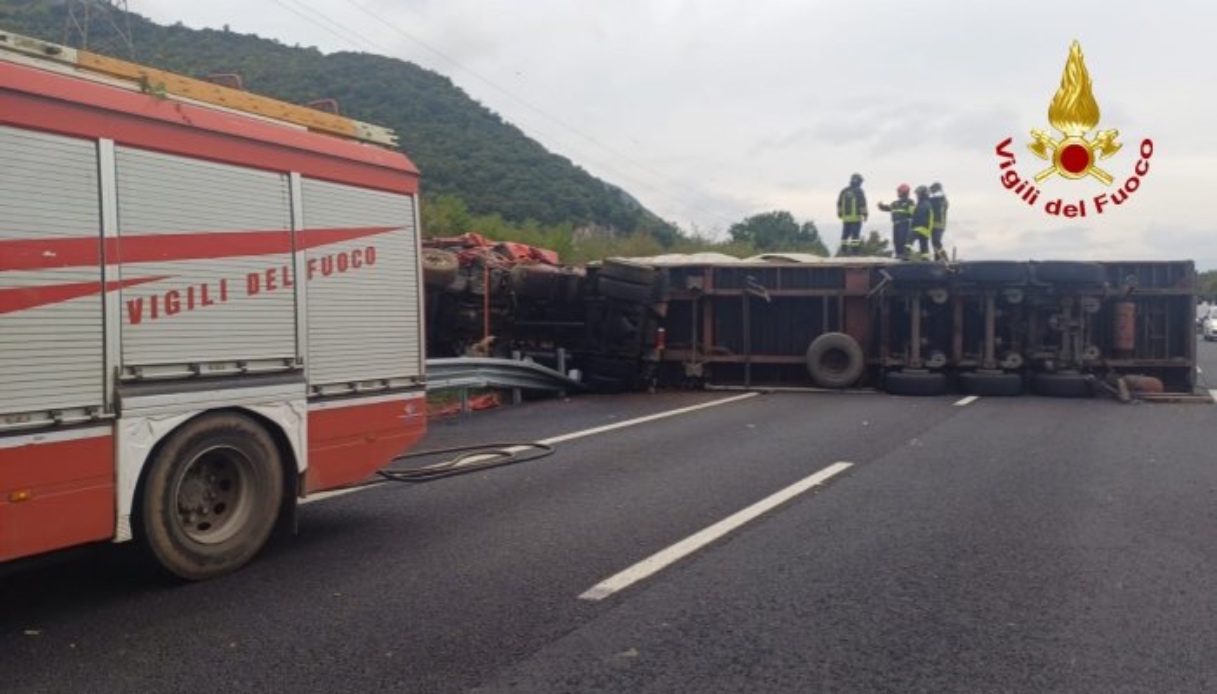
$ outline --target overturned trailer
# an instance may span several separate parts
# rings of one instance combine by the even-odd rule
[[[1193,262],[978,261],[957,263],[903,263],[880,258],[816,259],[786,256],[764,256],[743,261],[682,258],[638,259],[666,274],[663,295],[652,314],[658,339],[650,355],[656,380],[667,383],[768,387],[805,386],[828,388],[877,387],[894,394],[931,395],[953,391],[981,395],[1014,395],[1028,391],[1045,395],[1083,397],[1094,392],[1095,385],[1133,374],[1150,377],[1168,392],[1192,393],[1195,375],[1195,271]]]

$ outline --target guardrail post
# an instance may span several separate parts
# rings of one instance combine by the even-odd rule
[[[566,369],[566,349],[560,346],[557,350],[557,371],[564,376],[568,376]],[[564,388],[557,393],[559,397],[565,398],[567,394]]]
[[[519,406],[522,402],[522,392],[520,388],[512,388],[512,406]],[[511,354],[513,361],[521,361],[523,360],[521,351],[513,350]]]

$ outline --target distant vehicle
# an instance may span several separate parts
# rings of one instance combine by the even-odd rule
[[[1217,307],[1211,308],[1208,315],[1202,320],[1201,329],[1201,334],[1206,341],[1217,341]]]

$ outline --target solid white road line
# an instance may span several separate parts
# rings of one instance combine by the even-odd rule
[[[667,411],[620,422],[557,436],[547,439],[540,440],[539,443],[550,445],[649,422],[680,415],[704,409],[718,406],[758,396],[760,392],[748,392],[742,394],[682,408]]]
[[[853,463],[837,462],[802,480],[781,490],[746,508],[645,559],[599,583],[577,597],[581,599],[595,601],[601,600],[655,573],[700,549],[787,501],[821,484],[832,477],[852,467]]]
[[[659,420],[731,403],[758,396],[760,392],[749,392],[738,395],[714,400],[696,405],[679,408],[611,424],[568,433],[540,440],[536,443],[551,445]],[[304,504],[345,495],[379,486],[386,482],[378,482],[362,486],[317,493],[309,496],[298,503]],[[479,455],[462,460],[460,467],[485,461],[499,456]],[[524,446],[513,446],[502,450],[512,453],[519,453],[535,449]]]
[[[977,400],[979,396],[974,395],[970,395],[965,397],[953,404],[956,406],[965,406]]]

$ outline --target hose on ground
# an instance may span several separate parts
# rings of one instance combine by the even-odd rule
[[[444,454],[461,453],[453,458],[427,466],[410,468],[386,467],[376,472],[379,476],[390,481],[416,484],[537,460],[553,454],[556,450],[552,445],[538,442],[502,443],[487,443],[414,452],[395,458],[393,462]]]

